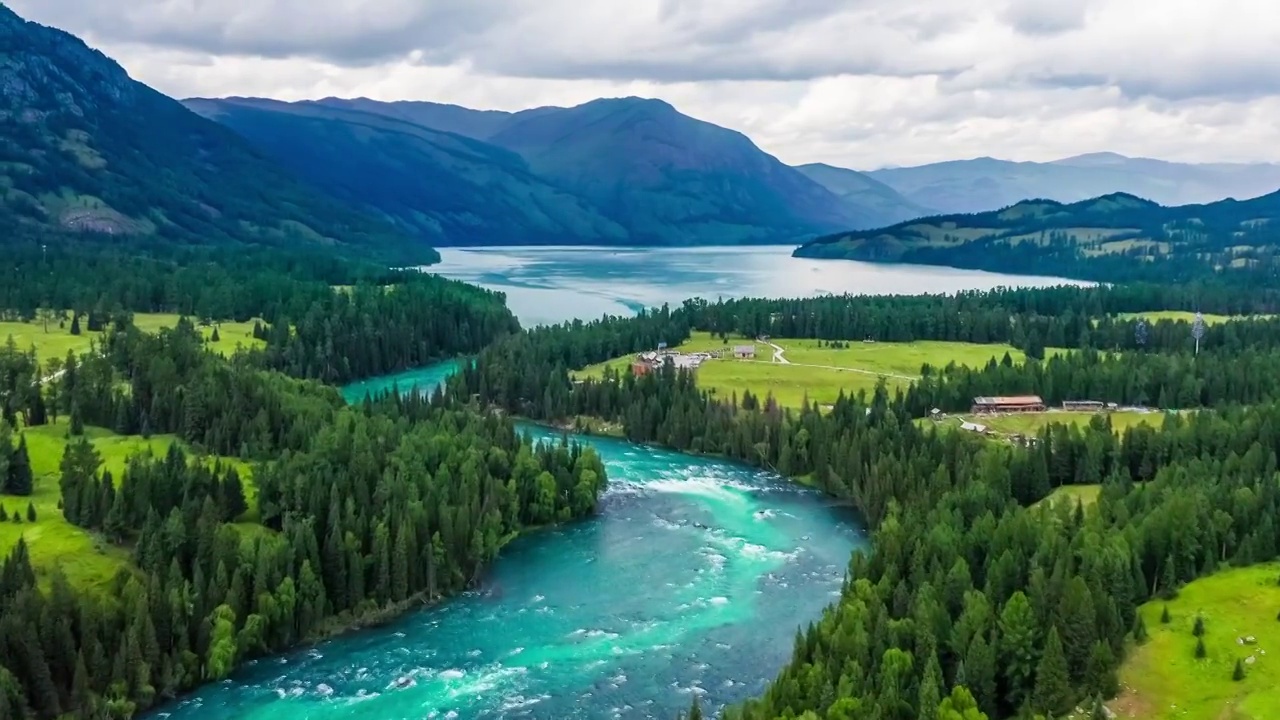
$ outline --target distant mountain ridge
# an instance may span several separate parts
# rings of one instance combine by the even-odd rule
[[[0,216],[7,225],[9,242],[28,234],[134,236],[184,244],[234,243],[359,249],[360,254],[402,261],[431,262],[439,256],[379,218],[333,200],[261,156],[237,135],[188,111],[181,104],[131,79],[121,66],[68,33],[26,21],[0,3]]]
[[[1115,193],[1070,204],[1044,199],[1023,201],[999,210],[973,214],[953,214],[921,218],[878,229],[840,233],[819,238],[796,249],[797,257],[849,259],[876,262],[933,264],[1007,272],[1061,276],[1103,281],[1149,279],[1171,282],[1231,271],[1274,274],[1280,254],[1280,191],[1245,201],[1229,199],[1200,205],[1164,206],[1129,194]]]
[[[745,135],[683,115],[663,100],[632,98],[601,99],[570,108],[547,107],[509,113],[424,102],[379,102],[361,98],[282,103],[248,98],[187,100],[187,106],[230,127],[280,162],[346,200],[372,208],[434,243],[455,245],[576,243],[581,244],[687,245],[797,242],[839,228],[872,226],[885,220],[883,211],[844,198],[756,147]],[[466,146],[467,161],[460,160],[456,149]]]
[[[1008,206],[1030,198],[1044,198],[1069,203],[1113,193],[1126,193],[1171,206],[1212,202],[1230,197],[1246,199],[1268,194],[1280,187],[1280,165],[1263,163],[1251,164],[1214,163],[1206,164],[1186,164],[1101,152],[1075,156],[1049,162],[1015,162],[986,157],[870,171],[864,174],[893,188],[914,203],[944,213],[980,212]]]
[[[796,169],[847,201],[854,202],[866,209],[868,218],[875,226],[882,226],[917,217],[934,214],[938,211],[911,201],[897,191],[866,173],[821,163],[798,165]]]

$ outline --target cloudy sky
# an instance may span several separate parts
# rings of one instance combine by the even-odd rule
[[[821,161],[863,169],[983,156],[1036,161],[1101,150],[1187,161],[1280,160],[1280,1],[1263,0],[126,0],[6,0],[24,17],[73,32],[120,61],[133,76],[175,97],[249,95],[292,100],[330,96],[425,100],[507,110],[543,105],[571,105],[599,97],[637,95],[663,98],[688,114],[748,133],[763,148],[790,163]]]

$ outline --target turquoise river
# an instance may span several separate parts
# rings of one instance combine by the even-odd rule
[[[228,679],[162,708],[150,717],[178,720],[396,720],[496,718],[674,718],[696,692],[712,707],[758,694],[790,656],[793,635],[837,596],[849,557],[866,539],[852,513],[777,476],[736,464],[603,439],[578,439],[592,444],[606,461],[611,483],[596,519],[527,536],[507,546],[480,590],[410,614],[386,626],[353,633],[295,653],[254,662]],[[809,296],[831,293],[892,294],[1058,284],[1072,281],[936,268],[795,259],[785,247],[674,249],[526,248],[447,249],[433,272],[500,290],[524,325],[618,314],[692,297]],[[346,387],[349,401],[389,388],[434,387],[458,366],[449,363]],[[524,429],[543,440],[558,441],[558,436],[533,426]]]
[[[352,633],[288,655],[253,662],[227,680],[201,689],[151,716],[176,720],[418,720],[430,718],[674,718],[696,692],[711,707],[757,695],[789,657],[796,628],[814,619],[838,593],[851,552],[865,540],[852,512],[777,476],[737,464],[598,438],[577,438],[594,446],[606,464],[611,482],[595,519],[526,536],[506,547],[480,590],[413,613],[385,626]],[[346,387],[349,401],[396,384],[403,390],[433,386],[457,366],[453,363]],[[560,435],[529,425],[521,429],[543,440],[558,441]]]

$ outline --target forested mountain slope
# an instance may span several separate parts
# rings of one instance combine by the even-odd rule
[[[1000,271],[1070,276],[1105,281],[1144,279],[1169,281],[1235,271],[1242,275],[1273,276],[1280,235],[1280,192],[1246,201],[1226,200],[1208,204],[1167,207],[1131,195],[1115,194],[1067,205],[1050,200],[1027,200],[997,211],[920,218],[877,230],[847,232],[820,238],[795,250],[798,257],[851,259],[864,261],[922,263]]]
[[[686,116],[663,101],[631,97],[597,100],[571,108],[541,107],[514,113],[499,113],[424,102],[379,102],[366,99],[343,100],[332,98],[300,105],[374,113],[438,130],[465,135],[518,153],[541,179],[574,194],[625,229],[629,243],[640,245],[720,244],[792,241],[841,227],[869,227],[885,222],[881,198],[869,203],[859,196],[842,197],[761,150],[743,134]]]
[[[382,220],[329,198],[263,157],[234,133],[187,110],[179,103],[130,78],[122,67],[67,33],[25,21],[0,4],[0,218],[9,228],[8,241],[27,234],[88,233],[145,238],[168,243],[245,243],[284,246],[345,247],[398,260],[433,261],[437,254]]]
[[[185,101],[187,107],[234,130],[266,154],[344,201],[377,211],[425,242],[455,245],[512,244],[616,243],[626,239],[625,229],[599,212],[592,204],[539,178],[516,153],[450,132],[439,131],[395,117],[315,103],[286,103],[268,100],[234,98],[222,100],[196,99]]]

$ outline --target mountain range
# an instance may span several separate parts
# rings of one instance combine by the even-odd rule
[[[290,103],[252,98],[190,99],[186,107],[235,131],[272,158],[342,199],[377,211],[427,241],[438,245],[616,243],[647,245],[728,244],[793,241],[841,228],[873,226],[912,216],[914,208],[894,213],[880,209],[893,201],[877,198],[874,206],[856,197],[844,197],[759,149],[743,134],[686,116],[664,101],[631,97],[595,100],[572,108],[546,107],[512,113],[481,111],[434,103],[331,99]]]
[[[1245,201],[1230,199],[1200,205],[1164,206],[1129,194],[1117,193],[1068,204],[1050,200],[1026,200],[996,211],[926,217],[879,229],[840,233],[816,239],[793,252],[798,257],[848,259],[875,262],[932,264],[1007,272],[1061,276],[1102,281],[1155,280],[1173,283],[1231,270],[1270,276],[1271,284],[1280,250],[1280,191]]]
[[[1031,196],[1066,203],[1118,191],[1168,204],[1262,195],[1280,187],[1280,165],[1187,165],[1101,153],[1046,163],[1018,163],[987,158],[863,172],[820,163],[789,167],[740,133],[682,114],[665,101],[632,97],[597,100],[573,107],[544,107],[515,112],[475,110],[453,105],[332,98],[293,103],[251,98],[173,100],[130,78],[122,67],[67,33],[25,21],[0,4],[0,216],[11,240],[29,235],[134,237],[183,244],[236,243],[338,250],[396,262],[430,262],[438,257],[432,246],[494,244],[580,244],[678,246],[701,244],[798,243],[821,237],[806,253],[875,255],[911,256],[912,242],[869,249],[858,232],[942,213],[971,213],[1013,205]]]
[[[122,67],[68,33],[25,21],[0,3],[0,221],[5,224],[8,243],[37,235],[45,239],[90,233],[101,236],[135,236],[185,244],[237,243],[272,246],[347,248],[353,252],[399,261],[430,262],[439,256],[377,215],[339,203],[268,159],[227,128],[193,114],[177,102],[131,79]]]
[[[1015,162],[988,157],[866,172],[866,176],[893,188],[910,202],[938,213],[973,213],[1005,207],[1026,199],[1040,198],[1070,203],[1114,193],[1123,193],[1146,198],[1163,205],[1203,204],[1230,197],[1241,199],[1257,197],[1280,189],[1280,165],[1264,163],[1246,164],[1192,164],[1131,157],[1104,152],[1076,156],[1049,162]]]

